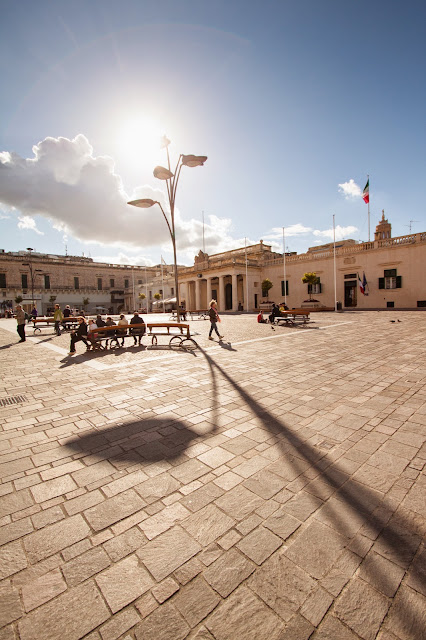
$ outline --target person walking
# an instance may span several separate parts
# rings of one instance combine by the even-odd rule
[[[60,323],[63,322],[64,317],[61,309],[59,304],[55,304],[53,316],[55,329],[57,336],[61,335],[60,327]]]
[[[26,341],[25,330],[25,326],[26,314],[21,305],[17,303],[16,308],[15,315],[17,322],[17,332],[20,337],[19,343]]]
[[[211,324],[208,339],[213,340],[212,334],[214,330],[215,331],[220,340],[225,336],[220,335],[217,326],[217,322],[221,322],[217,310],[217,302],[213,299],[210,303],[209,308],[208,314],[210,319]]]

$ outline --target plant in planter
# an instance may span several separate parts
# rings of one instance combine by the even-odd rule
[[[82,305],[84,312],[87,305],[88,307],[90,300],[89,298],[84,298],[82,302]]]
[[[312,285],[314,285],[318,283],[319,282],[319,278],[317,276],[315,272],[306,272],[301,279],[303,283],[308,284],[309,300],[309,301],[313,301],[312,296]]]
[[[17,295],[14,300],[15,300],[16,305],[17,304],[19,304],[23,301],[23,297],[19,295]]]
[[[268,298],[269,291],[273,286],[273,285],[270,279],[266,278],[262,281],[261,285],[262,291],[262,296],[266,298]]]

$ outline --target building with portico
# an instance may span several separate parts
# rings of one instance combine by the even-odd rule
[[[335,253],[333,243],[312,247],[304,254],[284,254],[275,252],[261,240],[259,244],[209,256],[202,251],[194,258],[194,266],[179,268],[180,297],[185,303],[187,309],[206,309],[211,299],[216,299],[220,312],[255,311],[265,302],[286,302],[290,308],[310,306],[333,308],[338,300],[343,309],[359,310],[378,309],[409,309],[426,308],[426,281],[424,277],[426,261],[426,232],[391,238],[391,225],[383,213],[372,242],[358,243],[354,240],[337,241]],[[318,281],[313,285],[302,284],[302,278],[305,272],[315,272]],[[262,293],[262,281],[269,278],[273,285],[267,296]],[[336,277],[336,299],[334,284]],[[363,281],[366,285],[363,292]]]

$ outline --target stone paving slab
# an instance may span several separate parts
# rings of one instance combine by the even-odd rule
[[[0,406],[0,640],[180,640],[361,640],[422,640],[426,627],[426,349],[424,312],[315,313],[312,324],[297,329],[256,324],[254,316],[223,316],[222,330],[226,338],[221,344],[207,341],[208,323],[191,322],[200,347],[196,352],[140,348],[67,357],[68,337],[44,334],[18,345],[15,322],[0,320],[0,400],[22,396],[19,403]]]

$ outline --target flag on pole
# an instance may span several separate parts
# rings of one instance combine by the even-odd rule
[[[359,273],[358,275],[358,280],[360,291],[363,294],[365,294],[363,282],[361,279]]]
[[[363,281],[362,279],[363,291],[364,295],[368,296],[368,284],[366,279],[365,272],[363,272]]]
[[[166,265],[167,265],[166,261],[164,260],[162,256],[161,257],[161,264]]]
[[[369,179],[368,179],[363,191],[362,197],[365,203],[369,204]]]

